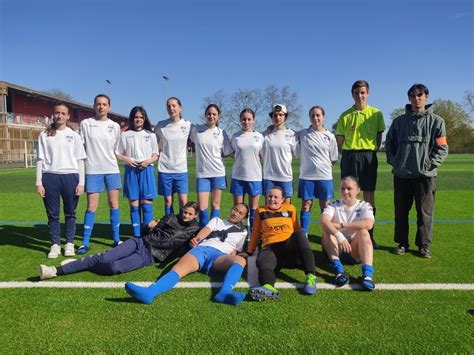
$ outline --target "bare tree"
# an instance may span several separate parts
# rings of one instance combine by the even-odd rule
[[[44,93],[58,98],[63,100],[67,100],[69,101],[73,100],[73,97],[69,94],[65,92],[60,89],[50,89],[42,92],[44,92]]]
[[[268,114],[275,104],[284,104],[288,109],[289,114],[287,122],[288,127],[296,129],[301,127],[299,120],[302,110],[301,105],[297,104],[297,92],[292,92],[288,86],[283,87],[280,89],[274,85],[270,85],[265,90],[257,89],[240,89],[230,95],[225,94],[222,89],[218,90],[215,94],[204,98],[202,107],[204,111],[208,104],[213,103],[217,104],[221,110],[221,119],[219,125],[229,133],[240,130],[239,116],[241,111],[246,108],[250,108],[256,113],[256,123],[254,127],[256,131],[261,131],[271,124],[271,120]]]

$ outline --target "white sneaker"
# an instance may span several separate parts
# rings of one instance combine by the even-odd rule
[[[56,277],[57,275],[57,271],[55,267],[53,266],[40,265],[39,268],[39,275],[41,280],[43,280]]]
[[[61,253],[61,249],[59,245],[57,244],[53,244],[50,249],[50,253],[49,251],[47,258],[49,259],[53,259],[57,258],[60,254]]]
[[[64,249],[64,256],[75,256],[75,247],[73,243],[66,243]]]
[[[66,265],[72,262],[74,262],[77,260],[75,259],[67,259],[63,260],[60,264],[62,266]]]

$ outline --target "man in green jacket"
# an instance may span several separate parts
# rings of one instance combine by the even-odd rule
[[[408,216],[414,200],[417,212],[417,230],[415,243],[418,248],[420,257],[431,258],[430,246],[432,241],[432,231],[436,184],[437,169],[448,155],[448,149],[445,122],[441,117],[433,113],[431,105],[426,105],[429,95],[429,89],[424,84],[415,84],[408,91],[408,97],[411,104],[406,105],[406,114],[395,118],[387,134],[385,146],[388,163],[393,166],[394,184],[395,230],[394,241],[399,245],[391,251],[399,255],[405,254],[409,248],[408,236],[409,232]]]

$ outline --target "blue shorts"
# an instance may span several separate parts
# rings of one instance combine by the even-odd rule
[[[127,165],[125,166],[124,183],[124,196],[131,200],[151,200],[155,199],[157,195],[156,184],[154,173],[154,166],[149,166],[144,169],[140,169],[131,167]]]
[[[268,193],[271,188],[275,186],[281,187],[283,189],[284,197],[292,197],[293,195],[293,186],[292,181],[288,181],[286,182],[263,179],[263,188],[264,194],[266,197]]]
[[[85,187],[86,193],[101,193],[104,189],[104,183],[107,190],[108,191],[119,189],[122,187],[121,181],[121,177],[120,173],[115,173],[113,174],[86,174]]]
[[[196,191],[199,192],[209,192],[212,190],[225,190],[227,186],[226,177],[227,176],[218,176],[220,177],[202,178],[197,178],[196,181]]]
[[[244,196],[246,193],[250,196],[257,196],[262,194],[262,181],[246,181],[235,179],[232,178],[231,186],[230,191],[233,195],[238,196]]]
[[[213,247],[203,246],[198,246],[191,249],[188,253],[192,255],[197,259],[199,266],[199,271],[202,273],[209,274],[212,268],[215,261],[221,256],[226,255],[225,253]]]
[[[320,201],[328,201],[332,199],[334,194],[333,187],[333,180],[311,180],[299,179],[298,197],[304,200],[312,200],[317,197]]]
[[[171,196],[175,193],[182,194],[188,194],[188,173],[164,173],[158,172],[158,194],[162,196]]]

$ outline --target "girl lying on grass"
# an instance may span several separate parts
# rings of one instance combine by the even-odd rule
[[[132,238],[112,249],[76,260],[72,259],[64,260],[59,267],[39,265],[40,280],[52,278],[56,276],[71,274],[84,271],[90,271],[100,275],[110,275],[126,273],[149,265],[182,255],[189,249],[188,244],[191,239],[199,230],[199,225],[195,219],[198,213],[198,206],[196,202],[187,202],[184,207],[182,214],[178,216],[173,214],[164,217],[158,221],[151,221],[142,233],[143,238]]]
[[[240,278],[246,263],[246,259],[234,254],[242,250],[247,233],[241,222],[248,216],[248,207],[240,202],[233,207],[227,221],[215,216],[190,242],[192,249],[186,254],[173,266],[172,270],[160,278],[149,287],[142,287],[129,282],[125,283],[125,289],[128,294],[142,303],[151,304],[157,296],[172,289],[182,277],[198,271],[207,274],[221,272],[226,272],[220,291],[214,297],[215,302],[237,305],[241,303],[247,294],[240,292],[233,292],[233,288]]]

